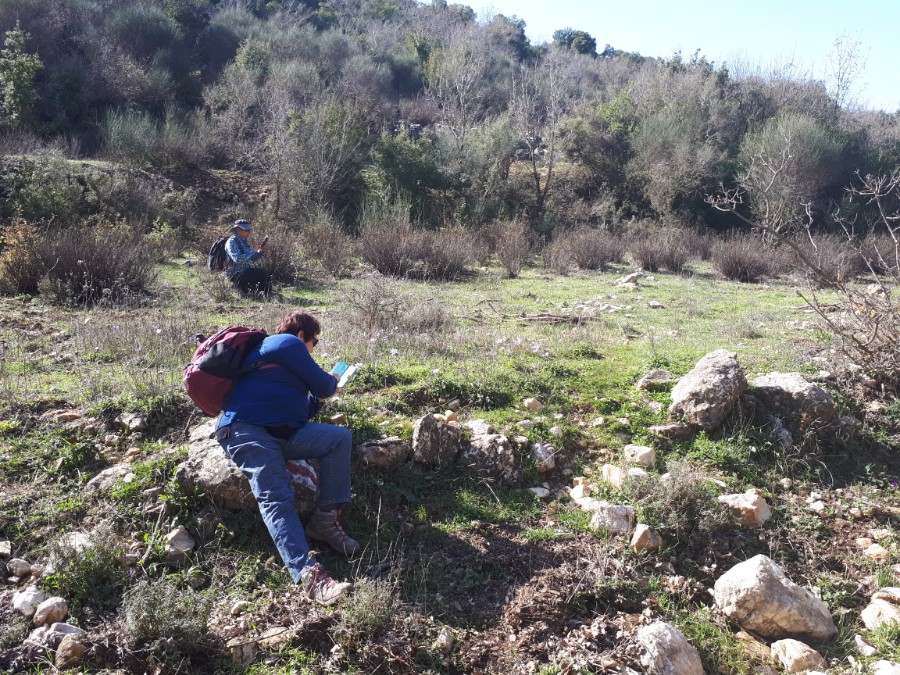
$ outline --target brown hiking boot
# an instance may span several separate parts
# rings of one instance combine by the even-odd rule
[[[355,555],[361,548],[360,544],[346,533],[340,522],[340,511],[336,509],[332,511],[320,511],[317,507],[306,526],[305,531],[307,538],[327,543],[333,549],[349,557]]]
[[[305,567],[301,574],[301,581],[307,597],[321,605],[327,606],[333,604],[346,592],[353,588],[353,584],[348,582],[339,582],[333,579],[318,562]]]

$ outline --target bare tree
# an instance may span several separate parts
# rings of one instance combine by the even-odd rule
[[[547,201],[553,185],[562,124],[570,102],[565,95],[560,64],[561,54],[555,50],[535,66],[523,65],[514,80],[512,94],[509,105],[510,121],[527,149],[525,160],[528,164],[529,179],[532,186],[533,203],[529,214],[533,225],[543,220],[547,207]]]
[[[844,109],[856,107],[856,89],[860,75],[864,72],[868,58],[862,54],[860,41],[849,37],[845,32],[835,38],[832,49],[828,57],[825,74],[828,92],[833,98],[839,108]]]

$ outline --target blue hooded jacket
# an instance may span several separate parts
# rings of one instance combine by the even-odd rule
[[[265,361],[260,367],[250,371],[238,380],[225,406],[217,429],[237,421],[259,426],[300,428],[318,412],[320,398],[326,398],[335,393],[337,386],[335,378],[319,366],[313,359],[304,343],[295,335],[279,334],[266,337],[260,345],[249,352],[244,361],[244,367],[253,367],[258,361]]]

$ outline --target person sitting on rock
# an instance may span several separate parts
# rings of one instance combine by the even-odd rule
[[[337,392],[337,376],[322,369],[310,356],[319,340],[320,323],[313,315],[302,311],[292,311],[284,317],[275,334],[267,337],[244,358],[246,372],[235,385],[217,425],[216,439],[247,478],[258,503],[262,517],[294,582],[303,585],[307,596],[320,604],[331,604],[353,586],[333,580],[316,560],[306,538],[322,542],[350,557],[360,550],[360,544],[346,533],[340,519],[340,508],[351,500],[350,468],[352,433],[345,427],[308,421],[319,409],[319,400]],[[319,505],[304,528],[295,505],[291,478],[286,467],[286,460],[319,459]]]
[[[231,229],[232,235],[228,240],[225,247],[227,259],[225,271],[228,278],[242,293],[261,293],[268,296],[271,291],[271,282],[266,271],[253,265],[263,254],[265,239],[258,248],[254,248],[249,241],[253,228],[247,219],[238,219]]]

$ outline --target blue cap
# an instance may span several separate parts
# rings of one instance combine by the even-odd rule
[[[232,229],[238,228],[249,232],[254,231],[252,227],[249,220],[244,219],[236,220]]]

